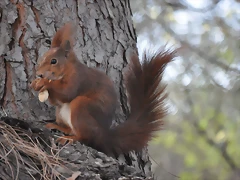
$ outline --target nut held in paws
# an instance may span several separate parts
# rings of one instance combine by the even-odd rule
[[[44,91],[39,93],[38,97],[39,99],[39,101],[44,102],[48,99],[49,94],[47,90]]]

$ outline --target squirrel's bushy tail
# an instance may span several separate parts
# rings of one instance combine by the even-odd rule
[[[104,137],[104,142],[101,146],[103,151],[107,153],[126,153],[132,150],[141,150],[148,142],[153,136],[154,131],[160,130],[163,124],[163,118],[166,114],[166,108],[163,101],[164,101],[166,97],[166,93],[164,91],[166,86],[162,82],[162,76],[165,68],[168,63],[171,62],[174,56],[174,52],[164,51],[158,51],[152,55],[144,51],[142,63],[140,63],[137,55],[133,56],[130,63],[130,68],[125,76],[125,84],[127,89],[129,102],[131,107],[131,112],[128,120],[107,132],[105,135],[101,135],[95,139],[101,143]]]

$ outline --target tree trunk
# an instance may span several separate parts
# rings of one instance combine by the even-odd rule
[[[136,44],[136,36],[131,17],[131,12],[129,0],[120,1],[116,0],[89,1],[83,0],[36,0],[32,1],[26,0],[1,0],[0,5],[0,23],[1,27],[0,32],[0,102],[1,106],[0,117],[6,116],[14,118],[21,119],[35,128],[43,128],[43,121],[53,119],[55,109],[47,103],[42,103],[38,101],[36,92],[30,89],[29,85],[35,76],[35,66],[40,56],[47,51],[50,46],[52,38],[58,28],[68,21],[73,21],[76,25],[76,40],[75,51],[78,57],[81,61],[89,66],[98,68],[105,72],[114,81],[119,100],[119,105],[117,109],[117,114],[115,122],[119,123],[124,121],[129,112],[123,82],[123,75],[124,69],[129,61],[129,54],[137,51]],[[129,165],[133,165],[136,171],[140,171],[147,175],[151,175],[150,168],[150,162],[145,148],[141,154],[132,153],[128,156],[118,158]],[[26,179],[22,177],[18,179]],[[80,147],[79,143],[76,144]]]

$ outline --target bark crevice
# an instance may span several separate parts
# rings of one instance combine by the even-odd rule
[[[57,30],[65,23],[71,21],[75,22],[76,26],[76,42],[75,51],[80,61],[87,64],[90,67],[96,67],[104,71],[113,80],[119,99],[119,105],[116,111],[116,117],[113,123],[118,124],[126,120],[129,113],[127,105],[127,99],[123,79],[124,75],[123,70],[127,65],[129,61],[126,53],[129,49],[136,53],[136,38],[133,38],[134,34],[128,31],[133,30],[130,12],[130,8],[128,0],[122,3],[117,0],[103,1],[93,1],[89,2],[74,0],[65,1],[61,0],[55,1],[44,0],[24,1],[5,0],[0,2],[1,7],[0,12],[1,29],[0,34],[0,40],[4,43],[0,48],[0,65],[1,71],[0,104],[5,110],[8,116],[22,120],[33,125],[35,129],[41,130],[44,129],[44,120],[54,119],[54,108],[48,103],[42,103],[38,101],[38,94],[28,87],[28,83],[35,77],[35,66],[39,57],[48,50],[53,36]],[[61,156],[66,158],[73,163],[80,166],[79,170],[87,172],[89,163],[92,168],[90,172],[100,173],[102,178],[111,177],[101,173],[101,171],[107,174],[107,170],[103,168],[104,162],[101,167],[96,166],[93,161],[86,163],[84,158],[84,162],[77,158],[79,153],[82,153],[81,158],[88,153],[86,146],[81,146],[77,143],[69,147]],[[144,162],[142,166],[137,163],[143,163],[137,159],[141,158],[145,163],[150,161],[145,157],[147,152],[144,150],[142,154],[131,153],[121,162],[125,162],[124,166],[116,165],[117,161],[111,161],[110,166],[115,169],[112,175],[116,177],[124,176],[124,171],[128,171],[127,164],[135,166],[131,171],[143,173]],[[90,156],[87,158],[97,159],[100,153],[97,152],[95,156]],[[67,150],[76,154],[74,156],[68,154]],[[102,158],[103,163],[107,158]],[[0,161],[1,165],[7,166]],[[85,168],[84,163],[88,165]],[[2,175],[0,169],[0,176]]]

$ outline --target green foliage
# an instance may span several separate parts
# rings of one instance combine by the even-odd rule
[[[207,129],[208,125],[208,123],[209,119],[207,118],[202,119],[199,123],[199,128],[204,131]]]
[[[171,43],[174,47],[178,48],[181,61],[173,64],[170,71],[165,73],[165,76],[173,77],[172,81],[168,81],[170,98],[177,109],[177,113],[169,117],[168,125],[166,129],[160,132],[158,137],[152,142],[156,148],[155,152],[159,152],[160,160],[164,161],[167,167],[173,167],[173,171],[184,180],[228,180],[234,173],[221,152],[225,150],[230,159],[234,162],[236,166],[240,169],[240,124],[240,115],[239,76],[240,72],[239,67],[240,60],[239,41],[238,42],[240,24],[239,17],[240,2],[235,0],[225,1],[219,1],[215,5],[213,0],[209,2],[213,7],[206,11],[207,1],[176,1],[165,3],[161,1],[154,0],[152,1],[140,1],[148,7],[143,10],[143,22],[140,23],[142,28],[138,29],[138,34],[142,34],[146,35],[144,41],[149,41],[151,45],[161,46],[159,44]],[[168,154],[169,158],[161,158],[163,154]],[[189,79],[189,84],[184,83],[184,78]],[[189,11],[189,7],[194,7]],[[162,177],[164,173],[158,175]],[[202,3],[202,12],[200,7]],[[197,12],[193,11],[197,8]],[[134,4],[135,1],[130,1]]]
[[[153,140],[152,143],[157,144],[162,143],[160,142],[164,143],[165,146],[169,148],[171,148],[176,142],[177,135],[176,133],[167,131],[167,133],[166,131],[163,135],[162,133],[158,135],[158,137]]]
[[[181,180],[199,180],[200,179],[198,174],[194,172],[183,172],[180,174]]]
[[[197,162],[197,157],[195,153],[194,152],[190,152],[186,155],[188,156],[185,156],[185,163],[186,167],[190,167],[188,168],[193,167],[195,166],[195,165],[198,161]]]
[[[192,117],[198,118],[202,119],[197,119],[198,125],[197,127],[192,124],[191,120],[184,120],[181,122],[181,126],[177,127],[178,132],[174,130],[174,125],[172,126],[173,130],[167,130],[160,132],[158,137],[152,142],[155,144],[159,144],[179,155],[184,158],[184,170],[181,171],[180,175],[181,179],[203,179],[204,177],[203,171],[209,173],[209,177],[214,177],[220,180],[224,180],[228,177],[231,170],[225,159],[222,156],[220,148],[222,144],[227,143],[227,151],[236,164],[240,165],[235,159],[240,159],[240,155],[239,136],[236,136],[238,130],[237,125],[229,122],[231,122],[226,115],[222,112],[218,112],[213,108],[209,106],[204,107],[200,108],[199,103],[193,106]],[[199,134],[196,128],[198,128],[202,132],[205,134]],[[215,144],[213,145],[208,142],[208,138]],[[214,129],[214,127],[221,127],[221,130]],[[218,133],[211,133],[216,131]]]
[[[225,51],[220,51],[220,57],[222,57],[225,61],[226,59],[226,63],[227,61],[230,65],[233,61],[235,56],[234,57],[234,53],[230,48],[226,48],[228,49],[225,49]]]

